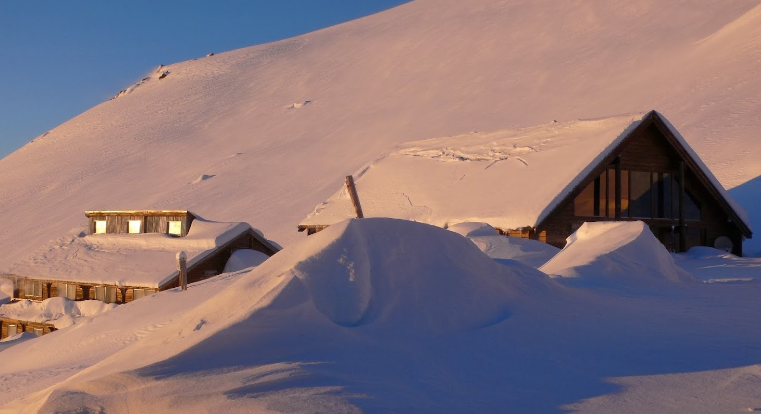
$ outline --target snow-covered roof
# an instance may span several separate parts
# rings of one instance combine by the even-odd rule
[[[209,255],[217,248],[231,241],[236,237],[252,229],[249,224],[240,222],[217,222],[195,219],[186,237],[175,237],[165,234],[156,233],[136,234],[102,234],[86,235],[82,233],[66,236],[53,241],[44,248],[12,266],[8,271],[13,275],[23,277],[100,284],[127,286],[159,287],[177,276],[176,252],[185,251],[188,257],[188,266],[191,266]]]
[[[410,142],[368,164],[354,178],[365,217],[392,217],[418,221],[440,226],[463,222],[485,222],[500,228],[535,227],[587,177],[650,113],[664,120],[663,116],[654,112],[629,114],[606,118],[558,122],[527,128],[484,133],[476,132],[468,134]],[[301,225],[330,225],[355,215],[347,190],[342,188],[303,220]],[[698,166],[747,225],[747,215],[732,199],[681,136],[671,127],[674,136],[695,160]]]

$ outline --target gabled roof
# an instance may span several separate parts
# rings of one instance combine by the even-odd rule
[[[173,237],[166,234],[154,233],[132,234],[106,234],[86,235],[82,233],[59,238],[9,269],[10,276],[85,283],[158,288],[177,277],[176,252],[187,251],[189,268],[244,233],[250,233],[258,240],[275,251],[279,250],[245,222],[215,222],[196,219],[186,237]]]
[[[737,221],[749,228],[747,215],[728,194],[680,135],[658,112],[630,114],[606,118],[547,124],[535,127],[486,133],[475,133],[406,143],[366,165],[354,178],[365,217],[392,217],[423,222],[439,226],[468,221],[486,222],[495,227],[506,228],[536,227],[564,200],[642,124],[656,120],[669,131],[669,140],[693,160],[691,164],[725,204]],[[329,225],[355,216],[346,188],[342,188],[303,220],[300,227]]]

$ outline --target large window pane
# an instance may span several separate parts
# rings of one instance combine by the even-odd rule
[[[630,201],[629,198],[629,170],[621,170],[621,211],[622,217],[629,217],[629,205]]]
[[[630,186],[631,200],[629,200],[629,216],[633,218],[652,218],[651,183],[651,174],[647,172],[631,171],[630,174]]]
[[[594,216],[595,211],[594,206],[595,206],[594,189],[595,184],[596,183],[592,182],[577,196],[574,203],[575,213],[576,216]]]
[[[607,217],[615,217],[615,170],[609,169],[607,172]]]
[[[607,212],[607,194],[606,192],[608,184],[607,183],[607,171],[603,171],[598,180],[599,184],[596,191],[597,195],[598,204],[596,212],[596,216],[606,216]]]
[[[697,221],[701,220],[701,210],[696,200],[687,192],[685,192],[685,220],[693,220]]]
[[[663,173],[661,182],[663,190],[663,196],[662,200],[663,206],[663,215],[660,217],[667,218],[673,218],[679,214],[674,215],[674,206],[678,206],[678,198],[674,200],[675,193],[673,184],[673,176],[668,173]]]

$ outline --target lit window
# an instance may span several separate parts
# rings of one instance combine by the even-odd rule
[[[8,337],[12,336],[17,334],[17,325],[13,324],[9,324],[8,327]]]
[[[142,298],[146,296],[145,289],[139,289],[135,288],[137,289],[133,289],[133,300],[136,300]]]
[[[181,221],[168,221],[168,233],[171,235],[177,235],[177,236],[181,235],[182,224]]]
[[[129,227],[128,229],[129,233],[141,233],[142,231],[142,220],[129,220]]]
[[[43,328],[34,328],[34,334],[37,336],[42,336],[44,332],[43,333]]]
[[[106,220],[95,220],[95,234],[105,234],[107,231],[107,224]]]

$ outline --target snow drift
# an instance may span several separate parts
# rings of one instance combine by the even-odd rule
[[[471,329],[496,323],[510,313],[514,300],[542,283],[543,274],[522,269],[518,271],[497,266],[466,240],[451,233],[428,225],[390,219],[353,219],[324,230],[325,234],[313,243],[329,242],[321,250],[310,257],[302,259],[293,269],[294,273],[308,287],[316,307],[337,324],[347,326],[378,323],[390,326],[408,326],[417,330],[433,331]]]
[[[566,282],[576,285],[604,285],[621,287],[650,284],[657,281],[688,282],[695,280],[691,275],[676,265],[672,257],[642,221],[632,222],[586,222],[567,239],[567,244],[562,251],[539,269],[549,275],[563,278]]]
[[[500,266],[481,252],[473,243],[449,231],[425,224],[386,218],[351,219],[332,226],[273,256],[220,296],[211,300],[209,306],[229,307],[229,302],[247,302],[252,290],[259,290],[268,304],[278,302],[278,308],[295,307],[305,301],[334,324],[345,327],[374,326],[386,329],[407,329],[419,332],[438,332],[468,330],[497,323],[511,313],[517,301],[545,290],[551,282],[544,274],[519,263],[511,267]],[[261,286],[277,286],[265,294]],[[244,311],[238,317],[244,318],[248,311]]]
[[[269,256],[261,252],[250,249],[240,249],[232,253],[226,264],[223,272],[227,273],[239,271],[251,267],[258,266],[269,258]]]
[[[59,329],[68,327],[76,323],[79,318],[86,317],[91,317],[115,308],[119,305],[113,303],[109,304],[99,300],[95,300],[73,301],[63,297],[53,297],[40,302],[28,300],[21,300],[10,304],[6,304],[0,307],[0,316],[9,318],[34,322],[48,323],[52,323]]]
[[[467,222],[449,226],[448,230],[458,233],[469,239],[478,246],[481,251],[498,262],[503,263],[510,261],[517,261],[536,268],[540,267],[558,253],[560,249],[539,241],[499,235],[493,227],[485,223]]]
[[[125,411],[124,401],[147,391],[146,382],[160,388],[174,386],[153,378],[196,371],[216,370],[228,366],[243,366],[279,363],[329,350],[357,341],[368,344],[389,341],[397,343],[456,334],[493,326],[547,295],[554,283],[541,272],[518,263],[513,267],[498,264],[485,255],[470,241],[449,231],[424,224],[391,219],[354,219],[337,224],[280,252],[255,268],[205,303],[144,340],[109,357],[73,378],[30,398],[45,403],[41,411],[63,410],[71,405],[70,395],[80,395],[88,407],[102,406],[107,413]],[[220,396],[242,386],[234,374],[207,388]],[[126,373],[131,379],[112,394],[104,384],[125,380],[124,369],[142,369]],[[178,397],[192,391],[171,389]],[[151,297],[154,302],[166,293],[160,293]]]

